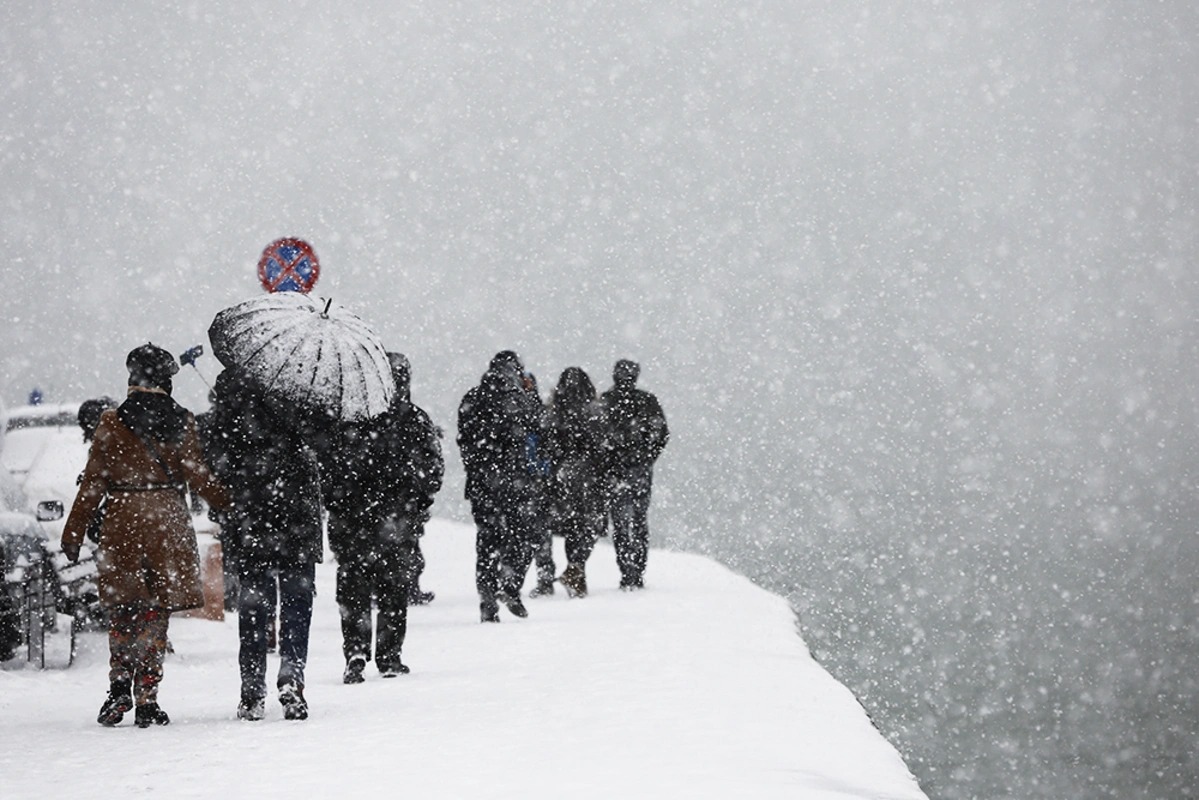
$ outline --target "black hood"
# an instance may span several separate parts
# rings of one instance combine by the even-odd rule
[[[187,427],[188,412],[168,395],[156,392],[142,391],[133,391],[117,410],[118,419],[144,440],[172,443],[181,442]]]

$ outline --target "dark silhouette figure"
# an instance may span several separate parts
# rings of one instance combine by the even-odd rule
[[[635,387],[641,368],[635,362],[621,359],[613,369],[614,387],[601,395],[608,431],[607,448],[608,458],[607,495],[608,511],[611,517],[613,541],[621,574],[621,588],[625,590],[643,589],[649,542],[648,513],[651,495],[654,464],[667,444],[669,433],[664,413],[656,396]]]
[[[238,717],[247,720],[262,720],[264,713],[268,643],[278,607],[278,646],[280,665],[276,683],[286,719],[307,719],[308,706],[304,691],[316,565],[323,557],[320,484],[316,460],[297,421],[268,403],[263,393],[237,370],[225,369],[217,379],[212,394],[213,404],[206,422],[206,448],[211,465],[232,496],[229,509],[215,517],[220,524],[223,553],[237,572],[239,584],[238,608],[241,693]]]
[[[549,486],[551,466],[547,451],[546,432],[545,428],[549,411],[542,402],[536,377],[532,372],[525,372],[522,378],[522,386],[540,408],[538,430],[527,435],[526,456],[527,468],[533,479],[533,488],[536,507],[534,541],[532,557],[535,564],[537,579],[536,586],[529,593],[530,598],[553,595],[556,570],[553,556],[552,529],[551,521],[552,511],[552,500]]]
[[[329,542],[338,559],[337,592],[346,664],[343,680],[346,684],[362,683],[365,665],[371,658],[373,600],[378,605],[374,659],[383,678],[410,672],[400,658],[406,636],[408,606],[423,565],[419,544],[434,496],[441,486],[443,469],[438,430],[425,412],[410,401],[410,362],[400,353],[388,353],[398,393],[387,412],[372,421],[344,427],[342,439],[326,459],[326,494],[329,513]]]
[[[605,523],[605,426],[604,409],[597,399],[595,387],[588,375],[579,367],[570,367],[563,371],[552,397],[546,425],[547,450],[552,466],[551,494],[553,499],[552,523],[556,532],[564,537],[568,565],[559,579],[571,597],[584,597],[587,593],[585,566]]]
[[[480,601],[481,619],[485,622],[499,622],[498,603],[502,601],[515,616],[528,616],[519,592],[533,554],[537,531],[535,478],[529,474],[527,450],[529,434],[538,431],[540,406],[522,387],[523,365],[513,351],[503,351],[495,355],[481,381],[464,396],[458,410],[458,443],[466,473],[466,497],[470,502],[477,528],[476,551],[476,583]]]

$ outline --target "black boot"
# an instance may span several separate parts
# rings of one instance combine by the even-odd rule
[[[404,664],[398,659],[387,663],[380,663],[378,666],[380,674],[384,678],[391,678],[410,673],[410,668]]]
[[[263,719],[265,715],[265,703],[263,697],[243,696],[239,704],[237,711],[237,718],[248,721],[259,721]]]
[[[585,572],[581,565],[569,564],[558,581],[563,584],[567,591],[568,596],[572,598],[580,598],[584,597],[588,594]]]
[[[528,612],[521,599],[518,593],[501,592],[497,595],[497,599],[504,604],[513,615],[520,618],[524,618],[528,617]]]
[[[135,710],[135,724],[140,728],[146,728],[153,724],[163,726],[170,724],[170,718],[160,707],[156,702],[151,702],[143,705],[138,705]]]
[[[491,622],[496,623],[500,622],[498,605],[495,601],[489,602],[485,601],[480,604],[481,618],[481,622],[486,623]]]
[[[133,702],[131,694],[131,681],[115,681],[111,683],[109,692],[99,712],[97,719],[98,723],[105,726],[115,726],[122,721],[124,713],[133,708]]]
[[[534,598],[554,595],[554,591],[553,578],[546,580],[539,580],[537,586],[529,592],[529,597]]]
[[[365,678],[363,674],[366,663],[366,658],[361,655],[353,655],[348,660],[343,675],[343,683],[349,685],[363,683]]]
[[[409,594],[409,605],[428,605],[435,599],[435,593],[431,591],[423,591],[418,588],[414,588]]]
[[[306,720],[308,716],[308,705],[303,695],[303,687],[296,684],[288,684],[280,688],[279,699],[284,711],[284,718],[288,720]]]

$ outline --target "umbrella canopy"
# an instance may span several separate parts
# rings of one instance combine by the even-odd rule
[[[249,300],[218,312],[208,332],[215,356],[225,367],[240,368],[272,398],[302,412],[316,412],[338,420],[362,420],[378,415],[388,408],[396,391],[387,355],[380,339],[360,317],[327,301],[294,292],[271,294]]]

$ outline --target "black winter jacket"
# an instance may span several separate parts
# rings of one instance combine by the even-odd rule
[[[539,431],[542,409],[540,403],[521,388],[512,377],[490,369],[478,385],[470,390],[461,401],[458,412],[458,443],[466,473],[466,499],[474,501],[484,498],[498,499],[522,497],[533,493],[536,476],[529,469],[529,441]]]
[[[230,507],[216,518],[222,526],[221,539],[225,557],[236,563],[271,565],[320,562],[323,554],[320,479],[315,456],[303,440],[292,421],[268,405],[261,392],[230,369],[225,371],[216,379],[211,410],[203,416],[201,433],[206,459],[230,495]]]
[[[635,388],[630,385],[619,385],[603,393],[602,398],[608,430],[606,447],[610,468],[617,469],[651,464],[657,460],[669,440],[669,432],[664,413],[658,400],[652,393]]]

